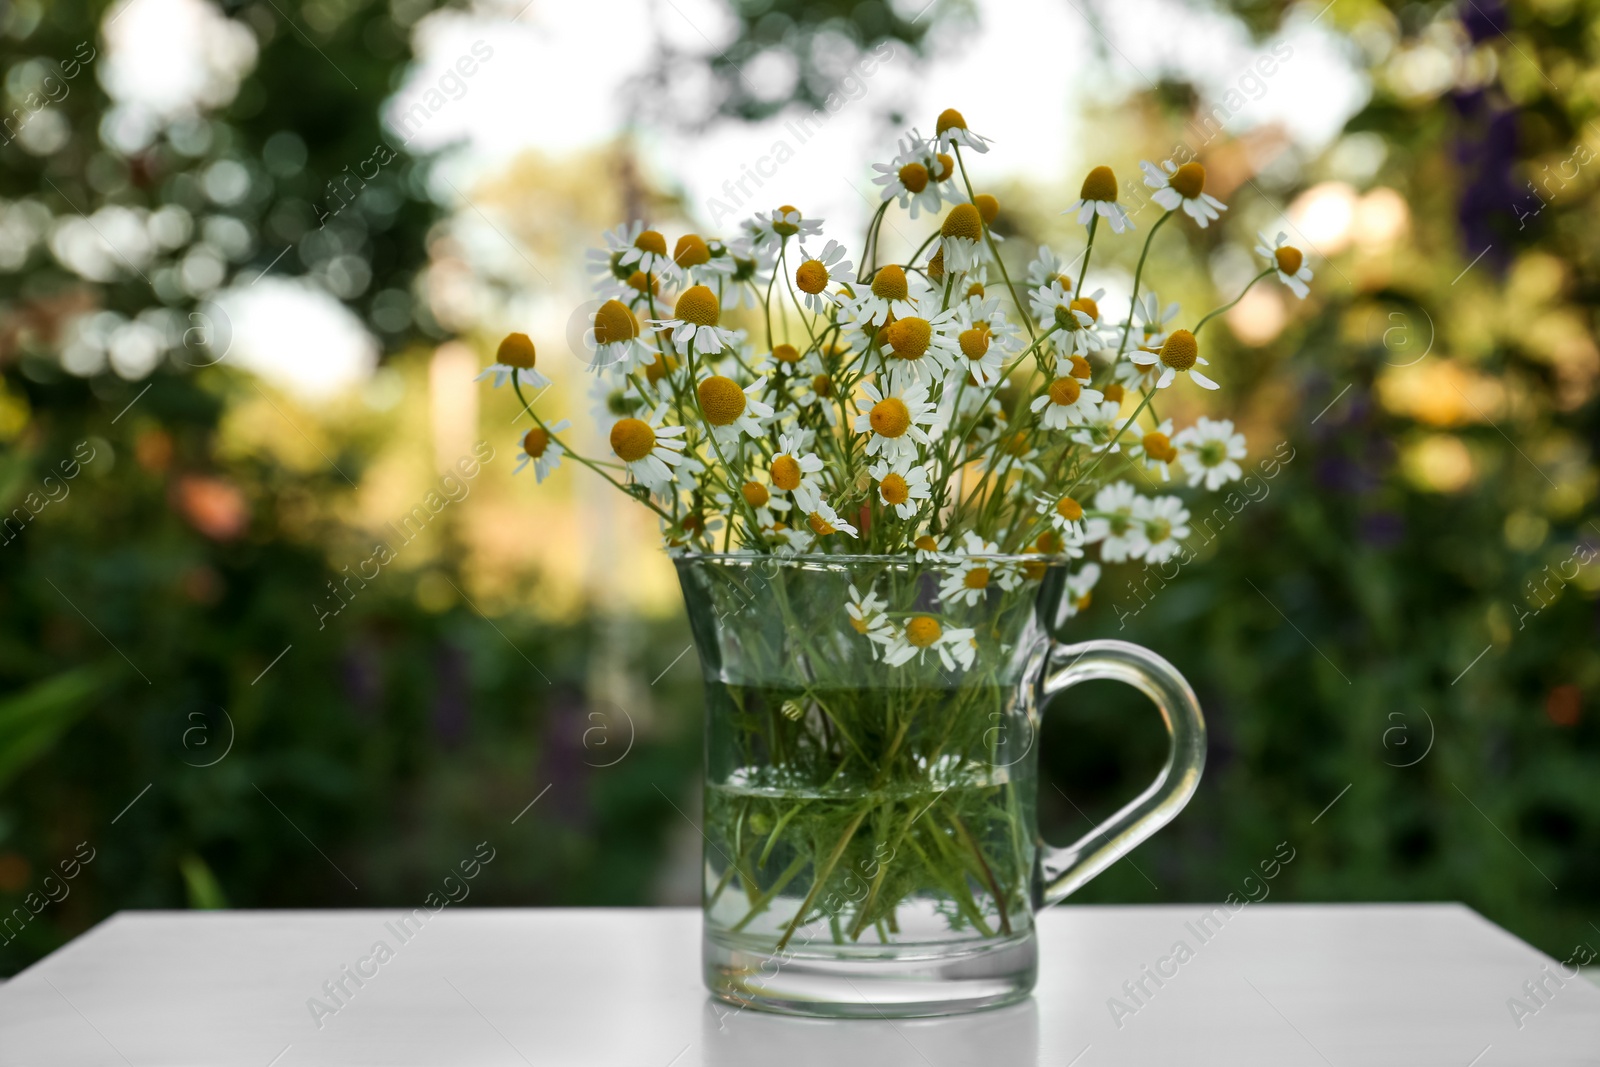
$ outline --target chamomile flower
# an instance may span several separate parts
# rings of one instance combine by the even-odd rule
[[[815,360],[815,373],[797,375],[791,386],[793,402],[798,408],[818,410],[831,428],[839,425],[840,408],[831,376],[821,369],[821,360]]]
[[[1047,288],[1053,283],[1059,283],[1064,290],[1071,290],[1073,282],[1070,276],[1065,273],[1065,264],[1049,246],[1040,245],[1037,256],[1027,265],[1027,281],[1029,289]]]
[[[638,392],[632,379],[624,379],[615,383],[602,377],[596,379],[589,389],[591,417],[600,433],[609,433],[611,427],[619,420],[649,410],[651,406]]]
[[[974,630],[952,627],[948,629],[930,614],[915,614],[896,630],[883,651],[883,661],[891,667],[901,667],[913,661],[922,662],[931,647],[946,670],[954,670],[958,662],[971,666],[971,654],[956,653],[954,646],[964,642],[970,649]]]
[[[790,503],[772,493],[767,485],[758,480],[750,480],[743,483],[738,492],[743,502],[748,505],[755,516],[759,527],[765,529],[773,528],[790,509]],[[722,508],[730,513],[734,511],[734,501],[725,493],[718,492],[714,498]]]
[[[945,559],[948,553],[948,540],[943,538],[936,538],[930,534],[925,533],[916,537],[913,543],[914,558],[918,562],[926,563]]]
[[[633,312],[620,301],[613,299],[605,302],[595,312],[591,334],[593,346],[590,368],[598,373],[606,373],[619,378],[625,377],[635,369],[650,364],[656,354],[640,340],[640,325]]]
[[[587,272],[596,276],[597,285],[603,293],[609,288],[626,280],[633,272],[634,267],[621,265],[622,255],[632,248],[635,240],[644,229],[643,221],[635,220],[604,232],[602,236],[605,248],[589,248],[585,254]]]
[[[790,205],[784,205],[767,212],[759,212],[744,224],[747,236],[754,246],[761,249],[771,249],[781,246],[787,239],[797,237],[802,239],[820,234],[822,221],[805,219],[797,208]]]
[[[1098,327],[1098,305],[1093,296],[1086,298],[1074,298],[1057,277],[1050,284],[1029,292],[1030,309],[1042,327],[1057,328],[1062,338],[1061,343],[1074,354],[1085,354],[1103,346]]]
[[[917,502],[931,498],[931,487],[928,467],[924,464],[910,464],[902,460],[895,462],[882,459],[868,468],[869,473],[875,483],[878,498],[883,505],[891,507],[901,519],[911,519],[921,506]]]
[[[1140,497],[1135,501],[1134,516],[1143,525],[1145,542],[1142,553],[1134,552],[1134,558],[1142,558],[1151,563],[1162,563],[1178,554],[1183,549],[1182,540],[1191,533],[1188,522],[1191,515],[1177,496],[1161,496],[1153,498]]]
[[[970,131],[964,118],[960,112],[954,109],[946,109],[937,116],[935,138],[938,150],[947,151],[957,144],[979,153],[987,153],[989,140]]]
[[[1118,187],[1114,173],[1110,167],[1101,165],[1092,169],[1086,177],[1081,187],[1080,198],[1065,210],[1061,214],[1076,213],[1079,224],[1088,225],[1095,214],[1105,219],[1115,233],[1120,234],[1126,230],[1134,228],[1126,210],[1118,201]]]
[[[1177,450],[1177,457],[1188,479],[1188,485],[1195,486],[1203,482],[1207,491],[1214,491],[1224,484],[1242,478],[1242,469],[1237,461],[1244,458],[1247,452],[1245,435],[1235,432],[1232,420],[1214,420],[1201,416],[1194,425],[1180,432],[1174,440]]]
[[[893,640],[894,628],[885,612],[887,604],[875,591],[870,590],[864,597],[852,582],[849,586],[849,601],[845,608],[852,628],[868,639],[875,659],[881,654],[881,650]]]
[[[917,315],[919,294],[914,295],[903,268],[896,264],[888,264],[879,268],[873,275],[869,287],[859,278],[863,292],[847,305],[847,319],[855,324],[864,324],[870,337],[873,324],[882,324],[890,316],[899,317]]]
[[[771,461],[769,472],[772,487],[777,490],[790,493],[797,505],[805,512],[813,511],[822,500],[820,480],[816,476],[824,467],[823,461],[813,452],[808,452],[802,438],[793,434],[784,434],[779,437],[778,451]]]
[[[681,236],[675,244],[672,259],[682,278],[690,284],[709,284],[714,285],[732,273],[733,265],[722,242],[715,239],[707,239],[697,234],[688,233]]]
[[[994,557],[999,553],[998,545],[969,532],[958,554],[959,560],[940,582],[939,595],[941,602],[947,606],[965,605],[975,606],[984,601],[991,583],[1007,591],[1015,589],[1023,576],[1013,567],[997,562]]]
[[[900,208],[908,210],[911,219],[917,219],[920,211],[935,212],[942,206],[941,184],[934,176],[938,163],[928,159],[928,153],[918,141],[902,139],[899,144],[900,151],[889,164],[873,164],[873,168],[879,175],[872,180],[883,187],[881,200],[898,199]]]
[[[810,512],[807,523],[818,538],[823,538],[838,532],[842,532],[852,537],[858,536],[858,529],[839,516],[832,506],[823,500],[818,500]]]
[[[990,388],[1000,380],[1006,357],[1016,352],[1021,346],[1020,334],[1008,321],[1006,313],[998,299],[972,296],[957,306],[955,327],[957,343],[962,359],[954,361],[951,385],[958,384],[963,374],[969,375],[971,384]]]
[[[978,263],[984,227],[979,207],[970,203],[962,203],[954,206],[941,224],[939,247],[944,269],[957,274],[963,274],[973,269]]]
[[[809,551],[816,539],[810,530],[797,527],[781,527],[772,531],[778,543],[775,550],[777,554],[788,556],[802,554]]]
[[[1153,367],[1159,363],[1162,372],[1156,382],[1156,388],[1163,389],[1171,385],[1179,373],[1187,373],[1194,382],[1206,389],[1213,390],[1220,388],[1218,384],[1198,370],[1198,366],[1209,366],[1208,361],[1199,355],[1198,343],[1193,333],[1184,329],[1173,330],[1157,351],[1141,348],[1130,354],[1129,358],[1134,364]]]
[[[712,244],[713,264],[725,258],[728,265],[725,273],[720,276],[717,285],[717,294],[724,310],[734,310],[745,304],[753,309],[759,307],[774,268],[774,262],[769,253],[746,237],[724,244],[724,256],[718,257],[716,244]]]
[[[1074,428],[1070,436],[1072,442],[1090,447],[1095,452],[1108,451],[1112,453],[1120,452],[1121,448],[1118,438],[1122,423],[1120,415],[1120,400],[1113,400],[1108,398],[1099,403],[1092,405],[1080,424]],[[1105,391],[1122,388],[1114,383],[1105,385]]]
[[[1208,227],[1210,221],[1220,218],[1220,212],[1226,210],[1226,205],[1203,191],[1207,172],[1202,164],[1192,161],[1179,165],[1168,159],[1159,167],[1149,161],[1141,161],[1145,184],[1154,191],[1152,198],[1156,203],[1170,211],[1181,209],[1203,229]]]
[[[665,237],[658,231],[650,229],[640,229],[635,235],[630,246],[622,251],[617,261],[618,267],[654,276],[675,279],[679,274],[678,268],[668,253]]]
[[[929,386],[945,377],[960,360],[961,352],[958,336],[955,332],[957,311],[950,309],[926,318],[915,315],[900,317],[891,323],[886,330],[882,354],[890,388],[898,389],[918,382]]]
[[[737,440],[741,434],[754,439],[765,435],[762,421],[772,418],[774,409],[760,399],[767,382],[764,376],[742,389],[732,378],[713,374],[701,380],[696,387],[696,394],[702,415],[709,426],[712,436],[721,444],[727,444]]]
[[[1178,302],[1172,302],[1163,307],[1154,291],[1141,294],[1134,307],[1135,317],[1139,327],[1143,346],[1158,349],[1166,337],[1167,325],[1175,319],[1180,310]]]
[[[1141,499],[1131,484],[1121,481],[1102,487],[1096,494],[1085,527],[1085,543],[1100,543],[1100,558],[1106,562],[1118,562],[1141,557],[1148,543],[1143,522],[1136,518],[1136,509],[1142,507]]]
[[[696,352],[706,356],[717,356],[728,346],[736,346],[738,342],[736,332],[720,327],[720,304],[715,294],[707,285],[696,285],[685,290],[677,299],[672,319],[648,320],[650,325],[657,330],[670,331],[674,345],[693,345]]]
[[[666,406],[661,405],[651,412],[647,420],[635,417],[622,418],[611,427],[609,441],[612,451],[625,465],[635,480],[653,489],[664,490],[673,482],[673,469],[685,461],[682,452],[686,443],[679,439],[688,431],[682,426],[667,426],[663,424]]]
[[[1061,620],[1073,617],[1088,607],[1090,603],[1092,590],[1101,576],[1101,568],[1098,563],[1088,562],[1076,572],[1069,574],[1065,581],[1060,613]]]
[[[856,405],[859,413],[852,426],[857,433],[870,433],[866,448],[867,455],[882,455],[885,459],[915,458],[917,444],[932,444],[932,435],[940,431],[939,416],[934,404],[928,400],[929,388],[919,382],[897,392],[892,389],[881,391],[872,383],[863,383],[862,388],[871,406]]]
[[[842,301],[840,297],[827,291],[828,283],[835,277],[848,276],[853,264],[844,259],[845,248],[836,241],[829,239],[817,257],[809,257],[802,246],[801,253],[807,257],[795,268],[795,284],[804,294],[803,303],[812,311],[821,314]]]
[[[1038,514],[1045,516],[1055,530],[1078,539],[1080,544],[1085,532],[1084,521],[1085,513],[1081,503],[1070,495],[1062,494],[1039,495],[1035,498]]]
[[[1158,472],[1163,482],[1170,479],[1169,464],[1178,459],[1178,453],[1172,442],[1172,420],[1168,418],[1159,423],[1154,429],[1141,435],[1137,441],[1129,446],[1128,453],[1129,457],[1148,471]]]
[[[502,340],[498,348],[495,362],[477,376],[476,380],[482,380],[493,375],[495,388],[502,386],[506,380],[514,378],[518,384],[541,388],[550,384],[549,379],[537,370],[535,347],[528,335],[521,333],[510,333]]]
[[[518,473],[531,462],[534,466],[536,482],[540,483],[559,467],[561,458],[566,452],[552,436],[569,428],[571,424],[569,420],[563,419],[546,427],[536,426],[526,431],[520,443],[520,457],[513,473]]]
[[[1066,375],[1053,380],[1042,394],[1030,404],[1030,410],[1039,416],[1039,424],[1048,430],[1065,430],[1080,424],[1093,414],[1104,395],[1097,390],[1083,386],[1077,377]]]
[[[1302,300],[1309,294],[1308,284],[1313,278],[1313,273],[1304,263],[1304,253],[1297,247],[1287,244],[1287,233],[1280,231],[1274,240],[1269,242],[1264,233],[1259,233],[1260,242],[1254,250],[1266,259],[1276,272],[1278,279]]]

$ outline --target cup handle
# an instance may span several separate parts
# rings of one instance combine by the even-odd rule
[[[1105,822],[1065,849],[1043,845],[1042,861],[1045,877],[1043,906],[1056,904],[1090,880],[1170,821],[1185,807],[1197,788],[1206,758],[1205,724],[1195,693],[1180,673],[1164,659],[1139,645],[1117,640],[1094,640],[1075,644],[1051,643],[1041,684],[1042,701],[1084,681],[1106,679],[1123,682],[1141,691],[1154,702],[1169,732],[1170,746],[1166,765],[1152,784]]]

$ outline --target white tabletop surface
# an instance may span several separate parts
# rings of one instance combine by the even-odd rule
[[[1007,1009],[942,1020],[822,1022],[739,1011],[708,999],[699,978],[699,915],[692,910],[444,910],[402,944],[390,927],[399,911],[120,913],[0,987],[0,1065],[262,1067],[401,1065],[737,1067],[1048,1064],[1081,1067],[1115,1064],[1460,1067],[1600,1065],[1600,990],[1579,978],[1556,985],[1557,963],[1460,905],[1283,906],[1263,904],[1245,907],[1203,943],[1193,931],[1206,906],[1060,907],[1040,915],[1042,975],[1033,999]],[[394,951],[375,971],[335,1012],[316,1020],[307,1002],[342,973],[383,941]],[[1110,998],[1136,1007],[1123,988],[1182,940],[1194,954],[1127,1016],[1114,1023]],[[1507,1001],[1515,996],[1537,1011],[1515,1019]],[[1543,980],[1542,1003],[1529,999],[1523,983]]]

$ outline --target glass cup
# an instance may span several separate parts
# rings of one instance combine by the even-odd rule
[[[1173,818],[1194,794],[1205,761],[1205,730],[1198,702],[1181,674],[1140,646],[1108,639],[1063,645],[1050,632],[1076,609],[1064,561],[1039,555],[986,557],[682,555],[675,559],[706,683],[703,975],[714,996],[735,1004],[797,1015],[874,1018],[943,1015],[1012,1003],[1029,995],[1038,970],[1033,911],[1063,899]],[[1045,845],[1036,828],[1037,739],[1040,706],[1060,691],[1092,678],[1124,681],[1151,697],[1170,732],[1170,754],[1158,779],[1114,815],[1066,849]]]

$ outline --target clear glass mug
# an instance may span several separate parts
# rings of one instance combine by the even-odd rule
[[[1160,657],[1136,645],[1108,639],[1065,645],[1050,635],[1071,609],[1065,561],[1037,555],[917,561],[909,556],[684,555],[675,559],[706,682],[703,963],[712,994],[730,1003],[798,1015],[877,1018],[941,1015],[1002,1005],[1027,997],[1038,973],[1033,912],[1063,899],[1176,816],[1196,790],[1205,760],[1205,727],[1197,700],[1182,676]],[[1036,818],[1038,724],[1041,704],[1067,688],[1092,679],[1122,680],[1152,698],[1172,741],[1165,768],[1146,790],[1074,844],[1058,849],[1041,841]]]

